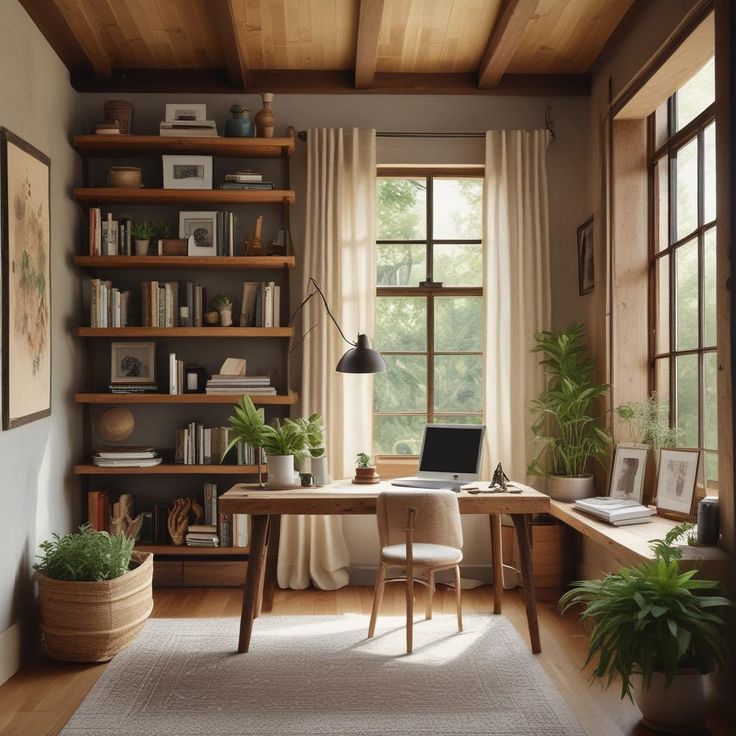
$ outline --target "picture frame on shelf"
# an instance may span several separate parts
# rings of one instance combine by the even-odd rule
[[[111,356],[110,383],[135,385],[142,384],[155,384],[155,342],[111,342]]]
[[[640,504],[642,503],[647,460],[650,448],[646,445],[619,443],[615,449],[611,470],[609,489],[609,497],[624,500],[633,500]]]
[[[217,256],[217,211],[197,211],[195,212],[179,212],[179,237],[188,239],[187,256]]]
[[[579,294],[582,296],[593,292],[595,283],[594,256],[594,218],[592,215],[587,221],[577,228],[578,271],[579,283]]]
[[[165,106],[165,119],[168,122],[181,121],[206,121],[206,103],[167,103]]]
[[[51,234],[50,213],[50,158],[5,128],[0,128],[0,181],[1,199],[0,256],[2,276],[2,338],[0,345],[2,356],[2,428],[7,430],[51,415],[51,371],[52,365],[50,243]]]
[[[694,518],[695,495],[700,459],[700,451],[692,449],[673,449],[663,448],[660,452],[660,457],[657,481],[657,514],[663,516],[677,520],[690,520]]]
[[[213,156],[174,155],[162,155],[163,177],[163,189],[212,189],[213,171]]]

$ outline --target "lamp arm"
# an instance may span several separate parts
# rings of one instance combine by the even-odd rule
[[[331,310],[323,292],[315,280],[310,276],[308,283],[314,290],[309,293],[295,310],[290,319],[289,325],[293,326],[296,318],[306,305],[314,296],[318,295],[321,299],[327,314],[334,324],[343,340],[354,348],[357,344],[349,340],[345,335]],[[316,326],[315,325],[305,332],[297,343],[290,348],[289,353],[296,348]]]

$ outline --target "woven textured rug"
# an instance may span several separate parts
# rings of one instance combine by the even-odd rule
[[[403,618],[382,617],[373,640],[366,640],[368,621],[366,616],[263,616],[256,620],[249,654],[236,655],[238,619],[150,619],[135,642],[115,657],[63,731],[62,736],[368,736],[490,736],[585,736],[581,728],[528,646],[504,617],[465,616],[465,631],[458,634],[453,616],[441,616],[415,624],[413,655],[406,655]]]

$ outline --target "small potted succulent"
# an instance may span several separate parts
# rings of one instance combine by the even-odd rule
[[[376,471],[374,464],[373,466],[371,456],[363,452],[359,452],[356,457],[356,463],[355,476],[352,482],[355,484],[374,484],[380,482],[380,478]]]
[[[145,220],[146,221],[133,222],[131,226],[131,234],[135,242],[135,252],[136,256],[145,256],[149,254],[149,249],[150,239],[156,234],[156,227],[153,222]]]
[[[231,297],[224,295],[217,295],[213,301],[216,308],[219,313],[219,321],[221,326],[227,327],[232,325],[232,316],[233,300]]]

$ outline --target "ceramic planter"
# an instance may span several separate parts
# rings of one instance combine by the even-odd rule
[[[149,240],[145,239],[135,239],[135,252],[136,256],[147,256],[149,249]]]
[[[329,484],[328,464],[327,457],[323,455],[322,457],[311,458],[311,470],[313,477],[315,486],[323,486]]]
[[[355,476],[352,482],[355,484],[375,484],[380,482],[380,477],[376,472],[375,467],[357,467],[355,470]]]
[[[232,325],[232,310],[229,308],[222,308],[219,310],[220,326],[227,327]]]
[[[590,497],[595,495],[595,490],[594,479],[592,473],[587,475],[575,476],[551,475],[547,477],[546,493],[553,499],[566,502],[573,502],[576,500]]]
[[[631,678],[634,689],[634,698],[642,713],[642,722],[648,727],[656,731],[669,734],[698,733],[705,729],[706,707],[704,680],[705,676],[693,669],[684,669],[678,671],[669,687],[665,686],[665,675],[661,673],[654,673],[648,688],[644,688],[642,675],[637,673],[632,674]]]
[[[268,486],[276,489],[298,487],[300,484],[296,475],[294,461],[294,455],[268,455],[267,459],[268,475]]]

